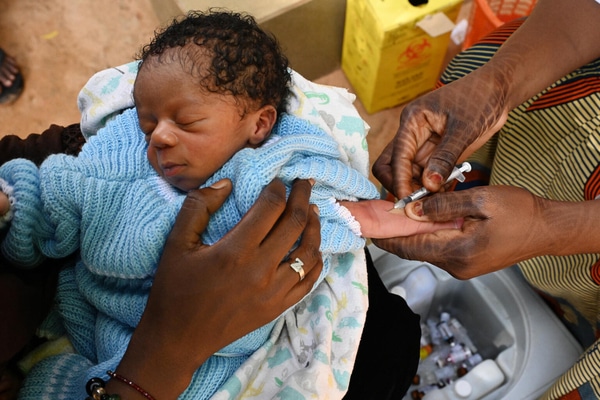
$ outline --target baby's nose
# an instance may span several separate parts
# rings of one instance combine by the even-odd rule
[[[157,125],[153,131],[150,137],[150,145],[160,148],[164,147],[173,146],[177,143],[178,139],[176,134],[172,127],[166,122],[161,121]]]

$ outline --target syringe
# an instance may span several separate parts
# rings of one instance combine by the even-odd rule
[[[402,209],[409,203],[419,199],[425,196],[429,193],[429,190],[423,187],[396,202],[393,209]],[[468,172],[471,170],[471,166],[469,162],[464,162],[459,166],[454,168],[452,172],[446,181],[448,183],[455,179],[463,183],[465,179],[464,172]]]

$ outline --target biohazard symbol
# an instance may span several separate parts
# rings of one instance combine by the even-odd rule
[[[410,43],[408,45],[406,48],[398,57],[399,68],[403,68],[407,66],[412,66],[417,65],[421,63],[425,60],[430,57],[432,49],[432,45],[427,37],[423,37],[417,39]]]

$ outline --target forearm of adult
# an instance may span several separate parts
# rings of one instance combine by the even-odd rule
[[[600,56],[600,4],[593,0],[539,0],[531,14],[523,24],[500,48],[491,60],[481,68],[480,73],[491,74],[493,81],[500,82],[500,86],[505,88],[507,109],[511,110],[541,91],[563,76]]]
[[[543,224],[539,230],[541,235],[547,235],[546,251],[541,251],[539,255],[547,254],[556,256],[592,253],[600,253],[600,200],[591,200],[580,202],[566,202],[548,201],[549,205],[543,210]]]
[[[195,339],[196,347],[192,349],[182,345],[178,340],[176,331],[166,338],[161,334],[162,330],[155,329],[152,325],[152,319],[146,319],[150,322],[141,321],[136,330],[130,342],[126,353],[116,370],[120,375],[134,382],[158,400],[176,399],[187,387],[191,382],[194,371],[215,352],[220,349],[213,346],[212,337],[200,331]],[[107,382],[107,393],[119,393],[123,400],[143,399],[140,393],[132,387],[112,379]]]
[[[193,309],[206,307],[206,303],[214,301],[209,291],[205,291],[202,283],[219,276],[210,268],[219,262],[212,259],[210,255],[203,257],[202,250],[208,250],[200,241],[200,235],[205,228],[210,214],[220,206],[231,190],[231,186],[228,184],[219,188],[204,189],[197,195],[189,195],[186,199],[165,246],[146,308],[138,325],[135,329],[125,354],[118,366],[116,372],[130,380],[157,399],[176,399],[190,383],[193,372],[217,350],[223,343],[215,340],[208,327],[210,320],[208,316],[196,315]],[[111,378],[106,384],[107,393],[117,393],[124,399],[134,399],[143,398],[132,386]],[[205,277],[197,272],[205,269]],[[190,330],[194,335],[194,339],[190,341]],[[198,287],[193,286],[193,281],[198,281]],[[193,323],[200,323],[201,330]],[[193,306],[196,302],[200,303],[197,308]],[[213,303],[213,310],[218,307]]]

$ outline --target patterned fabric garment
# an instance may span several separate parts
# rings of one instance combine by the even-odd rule
[[[538,196],[561,201],[583,201],[596,199],[600,194],[600,60],[596,60],[567,75],[545,90],[510,112],[507,122],[498,134],[472,156],[470,161],[479,165],[482,176],[490,170],[489,183],[524,187]],[[562,257],[544,256],[522,262],[518,265],[526,279],[553,308],[556,313],[578,340],[587,349],[576,364],[561,377],[544,395],[542,399],[600,399],[600,351],[598,338],[600,334],[600,265],[598,253]],[[457,79],[482,65],[491,58],[498,48],[522,23],[521,19],[506,24],[454,58],[440,79],[439,86]]]

